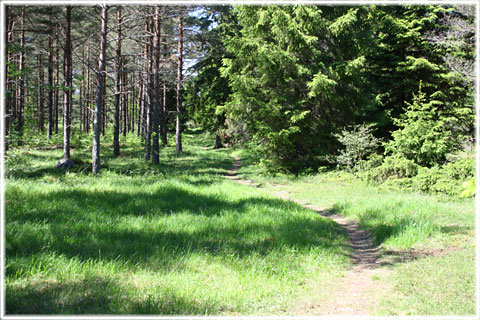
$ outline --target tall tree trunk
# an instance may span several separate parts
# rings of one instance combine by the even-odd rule
[[[127,73],[123,71],[122,76],[122,87],[121,85],[122,91],[122,101],[123,121],[123,135],[125,138],[127,131],[127,126],[128,108],[127,103],[128,105],[128,96],[127,89],[128,85],[127,78]],[[122,67],[125,71],[125,66],[127,65],[127,61],[126,59],[122,59]]]
[[[5,6],[5,15],[6,21],[5,36],[5,40],[7,48],[6,53],[7,54],[6,58],[7,63],[5,63],[5,77],[4,79],[6,87],[5,114],[4,140],[4,147],[5,153],[8,149],[10,136],[10,131],[12,120],[13,113],[12,106],[12,98],[11,94],[12,90],[11,81],[8,76],[9,70],[9,63],[12,59],[11,51],[8,47],[12,41],[11,35],[13,32],[13,22],[11,18],[9,6]]]
[[[136,102],[136,98],[135,100],[136,94],[135,96],[136,90],[136,86],[134,85],[136,80],[134,71],[131,74],[131,79],[130,83],[132,87],[131,92],[132,90],[130,97],[131,108],[130,127],[130,131],[132,134],[135,130]]]
[[[177,105],[176,128],[176,154],[179,155],[182,151],[182,116],[182,83],[183,77],[182,79],[183,59],[183,30],[182,13],[180,13],[178,27],[178,55],[177,78]]]
[[[56,85],[55,96],[55,134],[58,134],[59,116],[59,94],[60,72],[59,68],[60,64],[60,55],[59,51],[60,45],[59,40],[60,42],[59,35],[59,29],[57,26],[56,31],[56,60],[55,58],[56,66],[56,77],[55,81]]]
[[[85,126],[84,126],[86,133],[88,133],[90,128],[90,113],[91,115],[90,105],[91,101],[90,96],[90,85],[91,81],[90,76],[89,53],[89,46],[87,46],[86,51],[86,61],[87,65],[86,72],[86,100],[85,121]]]
[[[167,146],[167,85],[165,80],[164,79],[162,86],[163,86],[162,103],[163,118],[160,119],[163,123],[161,135],[162,135],[162,142],[163,146]]]
[[[53,104],[54,92],[53,85],[54,87],[53,76],[53,58],[54,54],[53,47],[53,33],[49,36],[49,40],[48,63],[48,72],[47,70],[48,76],[48,125],[47,140],[50,140],[51,136],[52,136],[54,123],[53,122]]]
[[[18,110],[17,121],[17,130],[19,137],[18,145],[23,145],[22,136],[23,138],[24,114],[25,92],[25,78],[24,74],[25,70],[25,54],[24,56],[25,38],[24,22],[25,18],[25,7],[22,7],[20,25],[20,44],[21,50],[19,60],[19,80],[18,93],[17,97],[18,105],[17,112]]]
[[[84,60],[85,62],[85,48],[83,45],[82,50],[82,63],[81,67],[82,71],[82,76],[79,95],[79,133],[80,131],[81,133],[84,128],[83,123],[83,119],[85,100],[85,66],[83,62]]]
[[[161,130],[162,142],[163,146],[167,146],[167,86],[166,81],[164,78],[162,84],[163,88],[162,101],[162,111],[160,120],[161,122]],[[167,40],[165,36],[163,39],[163,47],[164,63],[167,63],[168,55],[168,51]]]
[[[159,87],[160,83],[159,78],[159,72],[160,50],[160,31],[161,27],[160,25],[159,8],[157,5],[155,8],[154,23],[154,41],[153,54],[152,58],[154,59],[153,76],[153,126],[152,161],[155,165],[159,163],[159,92]]]
[[[107,40],[107,30],[108,6],[102,4],[101,9],[102,7],[101,20],[102,20],[101,27],[101,38],[99,59],[99,63],[97,85],[97,92],[94,116],[94,120],[93,127],[94,134],[92,148],[92,170],[94,174],[99,173],[101,169],[100,160],[100,128],[102,121],[102,109],[103,87],[104,83],[103,81],[105,69],[106,52]]]
[[[138,100],[138,109],[137,128],[137,136],[140,136],[141,134],[141,124],[143,123],[142,118],[143,120],[143,88],[144,86],[143,81],[143,77],[140,76],[139,94],[138,95],[139,99]]]
[[[105,136],[105,134],[107,126],[107,118],[106,99],[106,77],[103,77],[103,90],[102,107],[103,115],[102,132],[102,136]]]
[[[116,73],[115,84],[114,110],[114,133],[113,137],[114,157],[118,157],[120,153],[119,139],[120,121],[120,101],[122,86],[122,75],[121,71],[122,67],[121,46],[122,29],[121,28],[122,19],[121,14],[121,6],[117,6],[117,15],[116,19],[117,27],[117,36],[116,40],[117,44],[116,53],[116,57],[114,61],[114,72]]]
[[[148,61],[147,76],[146,97],[145,101],[146,105],[146,111],[145,140],[145,154],[144,156],[145,160],[149,160],[151,151],[151,139],[152,117],[152,82],[153,78],[152,71],[153,66],[152,55],[152,39],[149,35],[149,39],[146,44],[145,51],[145,60]],[[150,22],[148,17],[145,28],[146,34],[149,34],[151,30],[149,27]]]
[[[38,119],[37,123],[38,127],[38,130],[43,133],[44,129],[44,71],[42,58],[42,54],[38,54],[38,69],[39,67],[38,74],[38,106],[37,113]]]
[[[65,42],[64,55],[64,92],[63,115],[63,124],[64,122],[63,131],[63,150],[64,154],[63,159],[70,159],[70,142],[71,120],[72,96],[72,54],[71,31],[71,16],[72,6],[67,6],[66,9]]]

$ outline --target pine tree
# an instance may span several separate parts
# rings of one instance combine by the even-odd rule
[[[100,133],[102,121],[102,104],[104,88],[104,76],[106,61],[107,34],[108,30],[108,11],[109,7],[105,5],[101,5],[101,37],[100,44],[99,65],[97,77],[97,90],[93,126],[93,134],[94,132],[92,148],[92,170],[95,174],[99,173],[101,169],[100,158]]]

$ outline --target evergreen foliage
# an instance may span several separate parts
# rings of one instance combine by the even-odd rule
[[[420,86],[418,94],[414,95],[413,104],[408,103],[404,113],[400,119],[394,119],[394,123],[400,128],[392,134],[392,138],[387,144],[385,149],[387,153],[397,154],[411,160],[420,165],[425,166],[431,166],[437,164],[442,164],[445,160],[447,154],[453,151],[460,144],[455,140],[455,136],[450,130],[454,125],[449,122],[455,120],[444,116],[442,110],[439,108],[442,104],[439,100],[427,99]]]

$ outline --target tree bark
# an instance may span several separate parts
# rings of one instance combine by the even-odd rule
[[[64,154],[63,159],[70,159],[70,142],[71,120],[72,96],[72,54],[71,31],[71,16],[72,6],[67,6],[66,9],[65,42],[64,55],[64,91],[63,114],[63,124],[64,122],[63,131],[63,150]]]
[[[142,122],[143,116],[143,92],[143,88],[144,86],[143,81],[143,77],[141,77],[139,88],[138,101],[138,105],[137,132],[137,136],[141,136],[142,132],[141,131],[141,124],[143,124],[143,120]]]
[[[160,120],[161,124],[160,126],[161,130],[162,142],[163,146],[166,146],[168,141],[167,140],[167,84],[165,78],[164,79],[162,85],[163,89],[162,98],[162,111]],[[165,36],[163,39],[163,47],[164,63],[166,63],[168,58],[168,48],[166,38]]]
[[[53,106],[54,90],[53,85],[54,87],[53,74],[53,58],[54,54],[53,45],[53,29],[52,33],[49,37],[49,41],[48,62],[48,72],[47,70],[48,78],[48,125],[47,140],[50,140],[51,136],[52,136],[54,123],[53,122]]]
[[[24,75],[25,65],[25,57],[24,53],[25,41],[25,32],[24,28],[25,12],[25,7],[22,7],[20,25],[20,45],[21,49],[19,60],[19,82],[17,98],[18,104],[17,112],[18,110],[17,121],[17,132],[19,136],[18,144],[21,145],[23,144],[22,138],[23,134],[24,118],[25,89],[25,79]]]
[[[121,48],[121,40],[122,34],[121,25],[122,21],[121,12],[121,6],[117,6],[117,15],[116,19],[117,25],[117,36],[116,40],[117,44],[116,53],[116,58],[114,61],[114,69],[116,74],[115,83],[114,112],[114,133],[113,137],[114,157],[118,157],[120,153],[119,139],[120,121],[120,101],[122,86],[122,76],[121,71],[122,67]]]
[[[85,67],[84,63],[82,63],[81,68],[82,72],[82,76],[79,95],[79,131],[80,133],[84,129],[83,122],[84,107],[85,101]],[[82,62],[85,61],[85,48],[83,45],[82,50]]]
[[[136,98],[135,100],[136,94],[136,88],[134,85],[136,80],[134,71],[131,74],[131,80],[130,82],[132,86],[132,92],[130,96],[131,108],[130,127],[130,132],[133,133],[134,133],[135,129],[136,103]]]
[[[102,132],[102,136],[106,136],[105,135],[107,124],[107,118],[106,99],[106,78],[104,75],[103,80],[103,86],[102,84],[103,89],[102,106],[103,118],[103,122],[101,127],[102,129],[101,134]]]
[[[107,30],[108,6],[104,5],[101,5],[102,10],[101,17],[102,22],[101,25],[101,38],[99,59],[99,63],[97,85],[97,92],[94,116],[94,120],[93,127],[94,134],[92,148],[92,170],[94,174],[99,173],[101,169],[100,160],[100,128],[102,121],[102,111],[103,87],[104,82],[103,81],[105,70],[106,51],[107,41]]]
[[[90,104],[91,101],[90,96],[90,85],[91,81],[90,76],[89,55],[89,46],[87,46],[86,51],[86,61],[87,65],[86,72],[86,100],[85,121],[85,126],[84,126],[86,133],[88,133],[90,128],[90,113],[91,115]]]
[[[5,97],[5,116],[4,139],[4,147],[5,153],[8,149],[10,136],[10,131],[14,110],[12,110],[12,90],[11,81],[8,76],[9,70],[9,63],[12,59],[12,55],[8,47],[12,40],[11,34],[13,33],[13,25],[11,17],[10,10],[9,6],[5,6],[5,16],[6,20],[5,37],[6,47],[7,45],[6,55],[7,63],[5,63],[5,85],[7,91]]]
[[[38,120],[37,122],[38,130],[43,133],[44,129],[44,73],[42,54],[40,54],[42,53],[38,54],[38,69],[39,67],[38,74],[38,97],[37,95],[38,101],[38,107],[37,112]]]
[[[153,127],[152,160],[154,164],[159,164],[159,92],[159,87],[160,83],[159,79],[160,43],[160,29],[161,29],[159,13],[159,8],[157,5],[155,8],[154,23],[154,41],[153,54],[152,58],[154,59],[153,74]]]
[[[146,114],[145,137],[145,154],[144,156],[145,160],[149,160],[151,151],[151,139],[152,117],[151,113],[152,111],[152,77],[152,70],[153,64],[151,52],[152,44],[152,40],[149,35],[149,39],[146,44],[145,51],[145,60],[148,61],[147,75],[146,96],[145,102],[146,104],[146,108],[145,112]],[[150,34],[151,28],[149,28],[150,20],[148,17],[145,28],[146,34]]]
[[[55,134],[58,134],[59,114],[59,90],[58,86],[60,82],[60,78],[59,63],[60,59],[59,50],[60,46],[59,41],[59,28],[56,28],[56,60],[55,58],[56,66],[56,77],[55,82],[56,86],[55,93]]]
[[[128,95],[127,90],[128,84],[127,73],[122,71],[122,87],[121,85],[122,91],[122,101],[123,123],[123,136],[125,137],[127,132],[127,128],[128,122],[127,124],[128,114]],[[128,63],[126,58],[122,58],[122,69],[125,71],[125,67]]]
[[[177,106],[176,127],[176,154],[179,155],[182,151],[182,116],[182,84],[183,76],[182,78],[183,60],[183,25],[182,16],[180,12],[178,27],[178,53],[177,76],[177,97],[176,102]]]

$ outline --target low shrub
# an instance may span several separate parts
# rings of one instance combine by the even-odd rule
[[[475,195],[475,158],[461,158],[442,166],[434,166],[430,168],[420,166],[416,164],[411,160],[398,156],[389,156],[384,159],[381,165],[375,167],[374,161],[378,161],[378,158],[372,159],[371,168],[358,174],[359,177],[367,182],[379,184],[388,188],[395,188],[432,194],[445,194],[463,197],[471,197]]]
[[[475,195],[475,191],[476,187],[475,178],[471,178],[473,179],[468,180],[462,184],[461,189],[460,197],[465,198],[472,197]]]
[[[361,175],[366,181],[373,182],[382,183],[390,179],[410,178],[417,175],[418,169],[419,166],[412,161],[402,157],[396,156],[389,156],[383,159],[383,163],[379,166],[366,171]]]
[[[454,195],[473,196],[474,194],[475,184],[473,180],[473,186],[466,185],[462,186],[467,182],[473,179],[475,172],[475,159],[471,158],[464,158],[447,164],[442,167],[422,168],[420,169],[418,175],[413,178],[412,186],[415,190],[427,193],[440,193]],[[469,192],[463,192],[468,189],[473,189]]]

